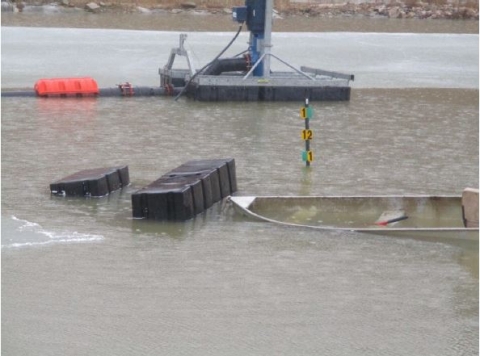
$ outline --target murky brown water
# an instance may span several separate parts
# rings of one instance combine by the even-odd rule
[[[111,98],[87,100],[43,100],[31,98],[2,98],[2,355],[397,355],[445,356],[478,354],[478,243],[466,245],[356,234],[289,229],[244,219],[222,204],[188,222],[172,224],[132,220],[130,194],[188,159],[235,157],[240,195],[459,194],[465,186],[478,186],[478,127],[479,105],[478,79],[478,37],[466,35],[341,34],[322,36],[312,34],[283,34],[275,49],[297,64],[307,60],[302,52],[291,50],[292,43],[333,65],[349,67],[358,76],[350,102],[313,104],[315,138],[311,145],[317,157],[309,170],[302,163],[300,103],[203,103],[167,98]],[[158,53],[177,43],[177,34],[141,31],[2,28],[2,87],[30,86],[39,77],[92,70],[98,82],[110,84],[123,75],[157,83],[156,69],[166,61]],[[48,183],[82,169],[128,163],[132,186],[101,199],[66,199],[49,196]],[[217,52],[231,34],[189,34],[201,62]]]

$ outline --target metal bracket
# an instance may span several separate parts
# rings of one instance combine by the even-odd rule
[[[187,34],[182,33],[179,37],[179,47],[177,48],[173,48],[171,51],[169,59],[167,63],[164,67],[165,72],[166,71],[172,69],[173,65],[176,55],[182,56],[186,57],[186,58],[190,73],[192,76],[196,71],[196,70],[192,61],[191,60],[190,51],[185,49],[184,44],[187,38]]]
[[[327,76],[335,78],[345,79],[349,81],[354,81],[354,75],[331,71],[328,71],[320,69],[313,68],[305,66],[302,66],[301,69],[302,71],[310,73],[316,75],[320,75]]]

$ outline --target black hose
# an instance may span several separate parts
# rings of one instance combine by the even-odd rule
[[[248,66],[247,60],[244,58],[227,58],[225,59],[218,59],[209,67],[204,71],[204,75],[219,75],[224,72],[246,71]]]
[[[208,63],[193,75],[180,92],[173,100],[177,101],[188,87],[194,78],[213,63],[219,59],[221,55],[223,55],[226,51],[233,43],[241,32],[244,23],[241,23],[236,34],[224,49],[210,62]]]
[[[183,88],[172,88],[170,91],[165,88],[159,87],[132,87],[132,92],[124,92],[118,87],[104,88],[100,88],[98,94],[86,95],[88,97],[110,97],[127,96],[125,97],[134,96],[172,96],[179,93]],[[24,91],[9,91],[1,92],[1,97],[43,97],[38,95],[34,90],[26,90]],[[83,97],[83,95],[73,93],[75,94],[52,94],[44,96],[46,98]]]
[[[123,92],[120,88],[116,87],[110,88],[103,88],[99,89],[99,97],[131,96],[172,96],[173,94],[177,94],[180,90],[180,88],[173,88],[171,92],[168,92],[166,88],[158,87],[132,87],[132,93],[127,92]]]
[[[1,97],[33,97],[37,96],[36,92],[33,90],[27,90],[23,91],[2,91],[1,93]]]

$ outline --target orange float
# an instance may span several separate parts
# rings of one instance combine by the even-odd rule
[[[42,97],[55,96],[81,96],[98,95],[99,91],[98,86],[95,80],[89,77],[81,77],[79,78],[63,78],[41,79],[36,82],[34,86],[34,89],[37,95]]]

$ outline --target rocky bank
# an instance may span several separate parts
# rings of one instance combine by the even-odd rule
[[[334,3],[310,3],[290,2],[279,10],[275,10],[274,18],[284,18],[293,16],[316,17],[353,17],[358,16],[367,17],[434,19],[479,20],[478,2],[462,2],[458,1],[454,3],[443,0],[439,0],[434,3],[420,0],[387,0],[382,2]],[[46,4],[41,1],[2,1],[1,6],[2,11],[20,12],[29,10],[33,7],[46,6],[53,6],[58,7],[59,11],[75,9],[95,13],[104,13],[113,12],[132,13],[136,12],[145,13],[168,12],[175,14],[186,12],[200,12],[230,15],[232,10],[228,8],[209,7],[204,5],[198,5],[193,1],[180,2],[177,6],[167,5],[159,5],[143,4],[141,0],[136,1],[126,4],[122,4],[106,2],[84,2],[77,0],[62,0],[60,1]]]

